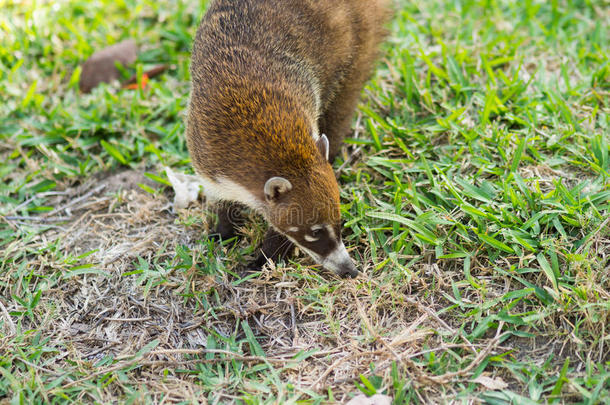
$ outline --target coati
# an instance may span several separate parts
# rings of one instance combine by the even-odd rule
[[[343,137],[349,132],[352,118],[362,87],[371,74],[380,43],[385,35],[384,26],[390,16],[388,0],[213,0],[202,20],[193,43],[191,69],[192,91],[187,120],[187,144],[195,170],[202,179],[207,200],[216,204],[219,219],[217,231],[223,239],[234,236],[237,221],[235,208],[226,202],[242,204],[263,215],[270,225],[262,245],[260,255],[253,265],[258,268],[269,258],[276,259],[287,255],[294,243],[325,268],[343,276],[356,276],[358,272],[342,241],[338,186],[330,163],[338,153]]]

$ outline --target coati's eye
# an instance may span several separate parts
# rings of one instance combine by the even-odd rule
[[[313,242],[319,240],[323,233],[323,228],[319,226],[313,226],[311,230],[311,234],[307,235],[307,233],[304,237],[304,239],[308,242]]]

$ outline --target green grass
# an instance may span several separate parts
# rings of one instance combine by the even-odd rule
[[[603,0],[562,1],[400,1],[377,73],[367,86],[344,156],[360,151],[347,165],[338,159],[346,239],[365,276],[350,282],[319,273],[302,257],[244,280],[233,277],[235,266],[251,257],[265,227],[259,218],[245,228],[242,242],[220,245],[208,240],[205,210],[196,206],[175,215],[166,208],[172,197],[162,166],[192,172],[184,139],[184,113],[188,99],[189,48],[205,4],[141,0],[126,1],[0,2],[0,398],[14,403],[196,401],[255,403],[319,403],[343,401],[360,392],[390,394],[396,404],[482,401],[488,403],[610,403],[610,6]],[[171,68],[141,92],[103,85],[88,95],[78,94],[79,65],[95,51],[131,36],[140,46],[137,65],[126,76],[164,62]],[[124,171],[141,174],[124,183],[112,175]]]

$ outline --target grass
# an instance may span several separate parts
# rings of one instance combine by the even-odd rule
[[[0,376],[0,398],[10,403],[73,402],[154,402],[323,403],[344,401],[360,392],[389,394],[396,404],[461,402],[510,403],[610,403],[610,69],[610,6],[602,0],[536,2],[499,0],[400,1],[379,68],[366,89],[343,155],[335,164],[340,176],[345,238],[365,275],[352,282],[319,273],[304,256],[243,280],[233,276],[235,265],[251,258],[265,228],[259,218],[243,229],[244,240],[221,246],[207,239],[207,218],[201,205],[173,214],[163,166],[191,172],[184,137],[184,111],[187,104],[189,48],[205,4],[145,0],[35,3],[0,0]],[[140,92],[103,85],[88,95],[78,94],[79,66],[93,51],[132,36],[141,45],[136,68],[127,75],[164,62],[172,68]]]

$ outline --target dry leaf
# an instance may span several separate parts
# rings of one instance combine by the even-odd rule
[[[117,62],[124,66],[129,65],[136,61],[137,51],[136,42],[132,39],[128,39],[97,52],[92,55],[83,65],[79,83],[80,90],[85,93],[89,92],[100,83],[105,82],[107,83],[120,77],[120,73],[116,67]]]
[[[472,382],[477,383],[482,385],[491,390],[501,390],[507,388],[508,384],[498,377],[497,378],[493,378],[482,375],[471,381]]]
[[[416,341],[425,338],[426,336],[435,333],[430,329],[425,329],[413,331],[413,328],[407,328],[397,336],[393,338],[393,339],[390,343],[391,346],[395,346]]]

